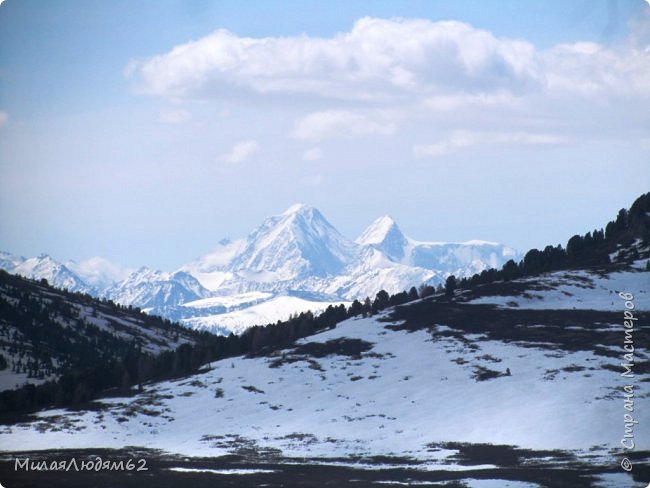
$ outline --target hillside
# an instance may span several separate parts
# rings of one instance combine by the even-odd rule
[[[498,290],[489,285],[451,297],[436,295],[393,308],[370,317],[353,317],[324,332],[300,340],[288,348],[212,362],[206,371],[184,379],[148,384],[137,396],[101,400],[91,410],[42,412],[30,422],[3,428],[2,449],[29,451],[58,448],[81,450],[102,448],[119,449],[135,445],[183,456],[186,460],[171,458],[163,465],[180,469],[175,479],[246,480],[227,469],[268,469],[269,475],[258,474],[256,480],[273,481],[294,464],[354,470],[353,477],[395,483],[407,480],[462,480],[470,486],[485,486],[476,481],[487,478],[531,483],[498,486],[574,486],[627,486],[628,475],[618,472],[613,440],[621,436],[621,374],[623,302],[616,293],[626,289],[635,296],[635,396],[638,403],[634,476],[643,476],[641,459],[650,460],[650,411],[642,407],[650,379],[649,326],[650,310],[647,287],[650,277],[640,260],[629,266],[611,265],[609,269],[575,271],[517,280]],[[492,299],[501,303],[507,291],[507,301],[520,300],[519,306],[487,304]],[[614,298],[616,304],[594,309],[604,296]],[[522,301],[532,294],[539,295],[530,309]],[[581,294],[563,294],[577,284]],[[216,469],[215,474],[198,475],[200,469]]]
[[[192,330],[162,318],[144,313],[137,308],[120,306],[109,300],[100,301],[86,294],[74,293],[52,287],[45,280],[33,281],[0,271],[0,389],[0,416],[12,416],[45,407],[79,405],[103,395],[131,393],[131,388],[147,382],[180,377],[197,372],[204,363],[264,349],[276,349],[315,332],[331,327],[349,316],[345,306],[330,304],[317,316],[311,313],[291,314],[293,307],[306,301],[296,297],[279,297],[291,301],[283,305],[289,320],[261,327],[246,328],[240,335],[215,335],[208,332]],[[258,307],[252,306],[246,312],[255,313]],[[311,302],[317,307],[324,302]]]
[[[150,316],[130,307],[121,307],[109,301],[99,301],[88,295],[67,292],[51,286],[45,281],[32,281],[0,271],[0,390],[13,389],[23,385],[45,385],[39,391],[44,394],[47,386],[64,377],[66,381],[57,383],[61,388],[49,392],[53,401],[82,400],[90,398],[93,392],[112,386],[129,386],[136,378],[129,370],[128,362],[141,363],[162,353],[172,353],[183,345],[192,347],[205,342],[206,336],[154,316]],[[91,377],[83,380],[84,375],[97,375],[94,381]]]
[[[182,482],[197,486],[320,486],[323,479],[332,480],[332,486],[410,485],[484,487],[628,487],[650,480],[650,410],[645,407],[650,396],[650,247],[648,243],[648,195],[644,195],[601,231],[571,238],[567,246],[528,252],[522,262],[458,281],[452,276],[438,292],[426,287],[394,295],[379,291],[373,301],[353,302],[350,308],[329,306],[322,315],[301,314],[286,322],[249,329],[239,336],[217,337],[211,357],[188,374],[152,379],[119,396],[105,397],[74,408],[45,409],[2,425],[0,475],[16,486],[28,486],[29,475],[10,471],[12,456],[21,455],[38,459],[99,455],[108,459],[147,458],[153,467],[146,478],[107,472],[77,477],[65,473],[47,474],[63,486],[175,486]],[[634,438],[634,449],[623,450],[620,440]],[[619,468],[623,457],[634,465],[630,473]]]

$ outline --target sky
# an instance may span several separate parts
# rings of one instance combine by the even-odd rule
[[[316,207],[346,236],[354,240],[375,218],[389,213],[408,236],[419,240],[460,241],[479,239],[501,242],[522,250],[565,242],[573,235],[599,228],[650,187],[650,3],[641,0],[421,1],[179,1],[7,0],[0,4],[0,250],[30,257],[45,252],[62,261],[102,256],[123,266],[172,270],[215,247],[223,237],[244,237],[265,219],[300,201]]]

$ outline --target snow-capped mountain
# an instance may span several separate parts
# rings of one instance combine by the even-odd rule
[[[301,204],[296,204],[280,215],[268,218],[247,238],[245,247],[234,257],[229,267],[231,271],[243,274],[258,282],[275,282],[316,277],[320,278],[333,276],[341,272],[344,267],[354,257],[355,251],[354,245],[341,235],[323,216],[317,209]]]
[[[0,251],[0,268],[10,272],[25,261],[25,258],[17,256],[7,252]]]
[[[244,240],[223,242],[212,252],[181,268],[194,276],[208,289],[222,293],[242,293],[250,291],[270,291],[281,293],[291,290],[309,291],[344,298],[350,300],[374,294],[382,288],[391,293],[425,282],[441,283],[450,273],[465,277],[490,267],[497,267],[517,255],[514,250],[502,245],[480,241],[460,243],[420,242],[405,236],[390,217],[383,217],[374,222],[354,243],[346,239],[329,223],[317,209],[298,203],[281,214],[267,219]]]
[[[0,255],[0,268],[14,274],[37,280],[46,279],[48,283],[55,287],[72,291],[85,293],[94,291],[93,286],[85,281],[66,266],[56,261],[50,256],[46,254],[42,254],[36,257],[25,259],[25,258],[12,255],[3,251]]]
[[[281,293],[291,290],[323,292],[331,278],[344,272],[345,268],[359,256],[359,247],[340,234],[323,216],[317,209],[297,203],[279,215],[268,218],[256,229],[244,239],[232,242],[224,241],[212,252],[180,268],[196,277],[205,287],[223,294],[242,293],[252,291],[270,291]]]
[[[347,267],[344,272],[323,285],[323,291],[328,294],[345,297],[351,300],[368,296],[372,297],[381,289],[394,293],[424,283],[431,283],[436,284],[443,281],[446,277],[444,273],[434,270],[405,265],[391,260],[381,251],[370,246],[365,246],[360,249],[358,257]]]
[[[126,276],[122,269],[97,257],[79,264],[71,262],[61,266],[46,255],[28,260],[4,254],[0,258],[0,265],[8,271],[34,278],[45,278],[53,284],[75,291],[89,292],[125,305],[133,305],[174,320],[181,320],[193,327],[224,331],[225,324],[237,324],[237,330],[244,326],[277,321],[278,316],[320,308],[313,303],[341,303],[373,296],[382,288],[391,294],[424,283],[436,285],[452,274],[460,277],[469,276],[488,268],[498,268],[509,259],[517,258],[517,253],[505,245],[481,241],[454,243],[417,241],[403,234],[394,220],[387,216],[377,219],[354,242],[343,236],[316,208],[303,204],[295,204],[280,214],[268,218],[244,239],[222,240],[215,249],[171,273],[142,267]],[[235,308],[194,306],[202,299],[239,296],[255,293],[265,297]],[[255,306],[263,313],[244,313],[249,306]],[[277,300],[287,296],[299,298],[290,300]]]
[[[149,309],[158,314],[163,314],[166,308],[173,307],[209,296],[209,292],[200,284],[198,280],[188,273],[183,271],[172,273],[153,270],[146,267],[142,267],[132,273],[124,280],[106,291],[106,296],[118,303],[137,306],[145,309]]]
[[[423,283],[436,284],[443,282],[448,275],[467,276],[491,267],[499,267],[509,259],[518,257],[513,249],[499,244],[477,241],[462,243],[420,242],[405,236],[394,221],[388,216],[377,219],[354,243],[341,235],[316,208],[297,203],[281,214],[267,219],[244,239],[233,241],[223,240],[215,250],[180,268],[192,275],[207,289],[216,295],[236,295],[256,292],[271,293],[273,297],[299,292],[315,294],[319,300],[330,302],[334,300],[349,301],[375,295],[381,289],[394,293]],[[185,319],[195,327],[216,326],[219,322],[219,315],[204,314],[187,306],[182,312],[176,311],[176,318]],[[269,312],[268,321],[273,321],[277,314]],[[227,311],[237,316],[235,322],[240,320],[239,312]],[[270,310],[271,306],[267,304],[262,308]],[[308,300],[306,306],[314,307]]]
[[[390,260],[398,262],[402,261],[405,256],[405,251],[408,247],[409,241],[399,228],[394,220],[390,216],[386,215],[377,219],[367,228],[362,233],[355,241],[359,245],[373,247],[384,253]]]
[[[410,266],[433,270],[443,274],[452,274],[463,277],[479,273],[485,269],[499,267],[508,260],[517,258],[517,252],[512,248],[493,242],[475,240],[459,243],[416,241],[406,236],[402,233],[397,224],[390,216],[383,216],[370,225],[355,242],[363,246],[370,246],[380,251],[392,261]]]

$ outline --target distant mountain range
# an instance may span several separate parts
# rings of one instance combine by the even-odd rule
[[[285,319],[292,313],[309,310],[316,312],[330,305],[374,296],[381,288],[392,293],[425,283],[436,285],[452,274],[458,277],[469,276],[488,268],[500,268],[507,260],[520,258],[516,250],[501,244],[479,240],[457,243],[416,241],[404,235],[394,220],[387,216],[377,219],[354,242],[343,236],[325,218],[318,209],[298,203],[281,214],[268,218],[244,239],[224,240],[212,251],[172,272],[163,272],[144,267],[128,273],[103,258],[94,258],[81,263],[70,262],[62,264],[45,254],[29,259],[0,252],[0,269],[34,279],[45,279],[54,286],[110,299],[120,304],[140,307],[148,312],[182,322],[191,327],[224,333],[240,331],[251,325]]]

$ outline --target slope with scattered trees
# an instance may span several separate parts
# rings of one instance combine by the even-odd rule
[[[69,293],[51,288],[45,283],[39,283],[0,272],[0,281],[5,291],[0,297],[0,317],[6,330],[4,347],[29,348],[38,361],[30,366],[37,374],[52,364],[51,359],[55,353],[68,359],[59,367],[57,378],[38,385],[32,384],[0,393],[0,412],[23,412],[54,405],[63,406],[85,402],[109,392],[125,394],[138,384],[182,376],[195,372],[205,363],[238,355],[266,353],[293,344],[296,340],[330,328],[351,316],[372,315],[386,308],[399,305],[437,293],[452,296],[457,288],[472,288],[481,284],[514,279],[562,269],[601,266],[616,262],[627,262],[650,255],[650,192],[637,199],[628,210],[622,209],[615,220],[608,223],[605,228],[570,238],[565,248],[560,245],[529,250],[521,262],[508,261],[500,270],[490,269],[460,281],[449,275],[444,287],[435,290],[428,284],[392,295],[381,289],[373,299],[356,300],[349,306],[330,306],[318,316],[308,312],[298,314],[285,321],[250,328],[240,335],[218,336],[190,331],[163,319],[146,315],[137,309],[121,307],[111,302],[101,302],[86,295]],[[177,340],[183,334],[188,338],[182,345],[155,353],[147,350],[136,340],[126,341],[99,329],[91,323],[80,319],[76,305],[81,304],[93,309],[129,317],[142,323],[142,327],[165,331]],[[12,334],[23,337],[21,344],[11,344]],[[9,367],[5,358],[0,355],[0,369]],[[51,300],[52,295],[64,297],[58,302]]]

